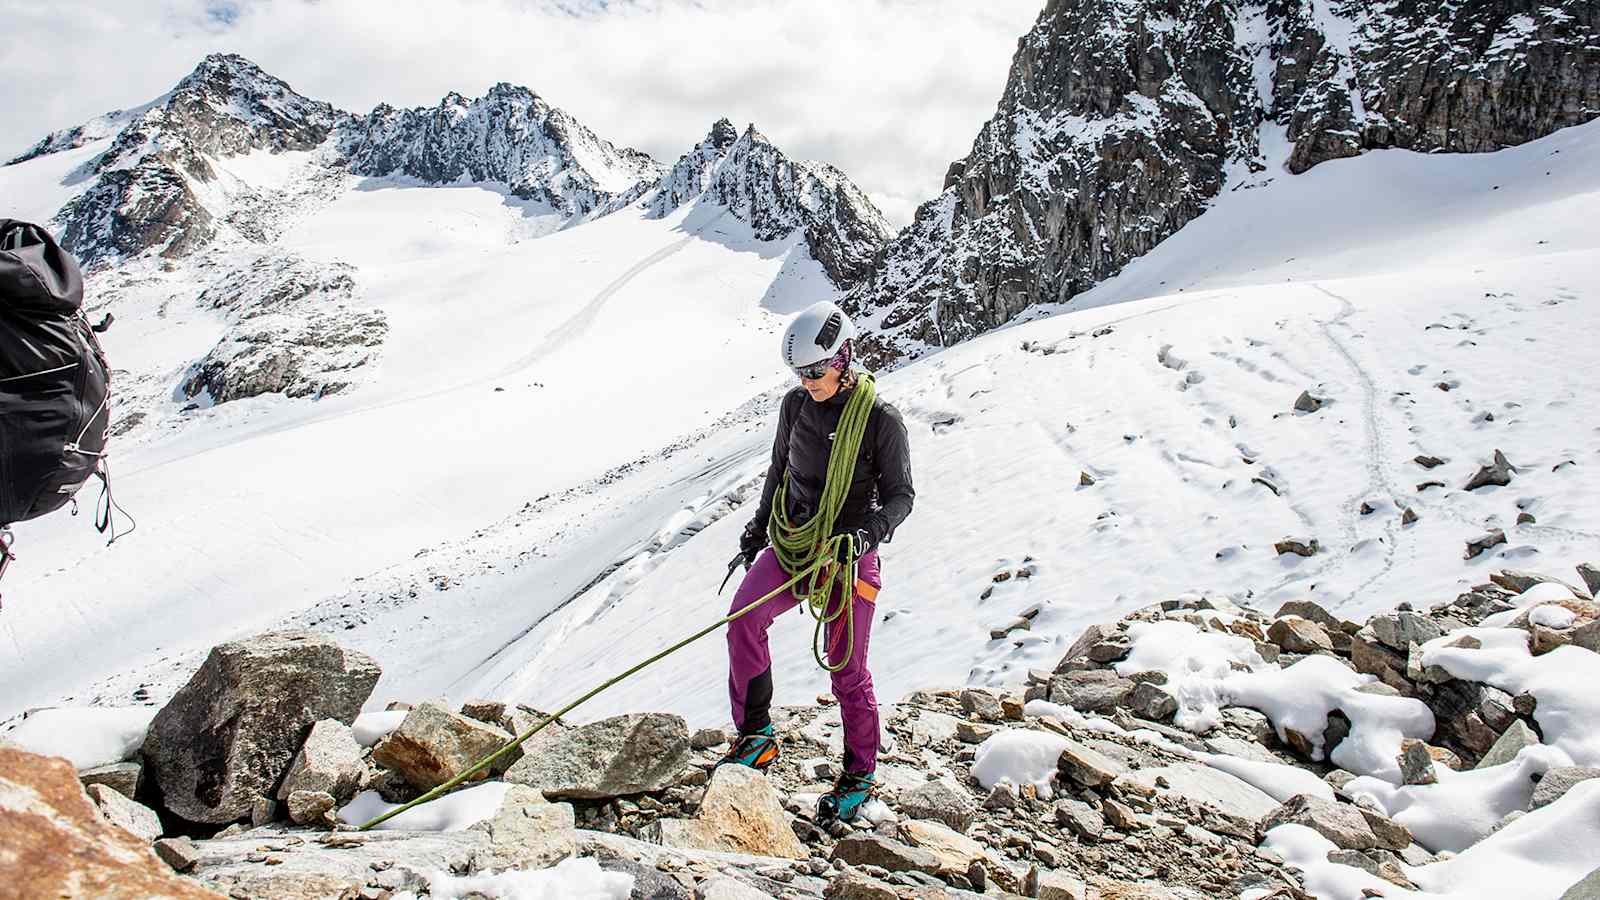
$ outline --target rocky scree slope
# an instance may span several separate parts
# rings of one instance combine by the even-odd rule
[[[1051,0],[1019,44],[997,112],[981,129],[968,156],[951,164],[942,194],[919,208],[914,222],[885,247],[866,282],[850,294],[846,305],[872,327],[871,357],[881,362],[911,357],[997,327],[1035,304],[1063,303],[1117,272],[1204,211],[1209,200],[1245,175],[1280,165],[1297,174],[1325,161],[1388,146],[1419,151],[1483,152],[1525,142],[1600,115],[1600,7],[1590,0],[1502,0],[1468,4],[1431,0],[1270,0]]]
[[[834,775],[842,735],[833,699],[775,711],[784,754],[766,775],[715,764],[731,735],[718,728],[690,733],[678,715],[636,712],[579,725],[557,721],[459,792],[391,820],[386,830],[357,833],[350,826],[436,786],[546,716],[536,709],[500,702],[393,704],[388,712],[356,714],[380,674],[371,659],[308,631],[277,632],[219,646],[120,760],[78,773],[103,817],[207,889],[251,897],[443,895],[472,886],[458,878],[550,866],[576,856],[633,879],[631,897],[936,898],[1000,896],[1182,900],[1211,897],[1403,896],[1415,888],[1454,896],[1465,860],[1541,845],[1516,874],[1530,896],[1555,896],[1590,873],[1594,860],[1536,839],[1600,800],[1600,745],[1571,723],[1583,704],[1554,681],[1508,682],[1517,667],[1600,668],[1600,570],[1581,567],[1582,586],[1512,569],[1426,612],[1404,606],[1357,625],[1304,600],[1270,614],[1188,594],[1087,629],[1055,666],[1007,689],[922,690],[883,708],[886,743],[879,770],[884,799],[856,826],[821,827],[810,812]],[[21,751],[0,749],[0,793],[68,795],[62,774]],[[41,710],[8,736],[24,745],[64,711]],[[1481,664],[1497,654],[1526,661],[1507,668]],[[60,859],[58,875],[67,880],[76,862]],[[22,832],[0,829],[2,850]],[[160,874],[143,861],[138,878]]]

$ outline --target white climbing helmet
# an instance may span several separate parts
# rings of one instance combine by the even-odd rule
[[[856,336],[856,329],[849,317],[833,302],[821,301],[804,310],[790,323],[783,337],[782,352],[785,365],[797,369],[829,361],[838,353],[845,343]]]

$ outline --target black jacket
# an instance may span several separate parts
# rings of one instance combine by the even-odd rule
[[[778,427],[759,508],[751,526],[764,534],[774,499],[786,471],[789,475],[788,514],[795,524],[803,523],[815,514],[823,490],[833,438],[850,393],[841,391],[822,403],[814,402],[803,387],[796,387],[786,395],[781,405]],[[852,483],[835,526],[836,532],[848,533],[864,528],[873,547],[888,539],[912,509],[914,499],[907,431],[899,411],[878,397],[868,417]]]

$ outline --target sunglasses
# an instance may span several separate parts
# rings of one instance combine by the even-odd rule
[[[803,379],[814,380],[822,378],[827,372],[830,367],[831,360],[825,360],[820,362],[805,366],[794,367],[794,371],[798,377]]]

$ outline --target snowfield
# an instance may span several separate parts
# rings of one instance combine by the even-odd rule
[[[1471,157],[1379,151],[1291,177],[1279,171],[1217,199],[1214,209],[1071,309],[995,332],[883,376],[880,390],[906,414],[919,492],[916,510],[884,551],[885,583],[871,656],[879,695],[889,700],[917,686],[1018,683],[1028,667],[1050,667],[1083,626],[1183,592],[1207,592],[1271,610],[1283,599],[1310,598],[1349,619],[1404,601],[1438,602],[1505,566],[1560,571],[1586,559],[1600,539],[1592,345],[1600,280],[1599,123],[1498,153]],[[551,708],[724,611],[732,590],[716,596],[770,449],[773,403],[786,383],[773,349],[785,315],[834,290],[801,244],[753,241],[745,226],[704,203],[657,222],[630,210],[531,240],[469,187],[425,188],[396,182],[370,185],[305,210],[280,244],[314,259],[356,261],[362,303],[384,310],[393,329],[369,384],[316,402],[263,397],[192,411],[175,427],[134,431],[114,459],[118,499],[139,519],[138,531],[108,550],[66,515],[19,528],[20,561],[6,580],[0,717],[46,703],[165,698],[216,641],[279,624],[312,624],[375,656],[386,669],[372,706],[392,698],[501,696]],[[713,636],[591,702],[579,719],[625,710],[670,709],[701,725],[726,721],[724,648]],[[195,357],[139,355],[132,338],[162,333],[161,318],[205,319],[176,298],[158,311],[121,293],[108,351],[135,378],[176,373]],[[797,613],[773,628],[778,703],[827,690],[806,646],[810,625]],[[1517,468],[1510,486],[1461,489],[1497,449]],[[988,632],[1036,604],[1032,630],[994,641]],[[1503,528],[1508,542],[1467,561],[1466,541]],[[1289,536],[1319,544],[1310,558],[1274,551]],[[1315,413],[1294,410],[1303,390],[1324,401]],[[199,277],[181,267],[151,280]]]

